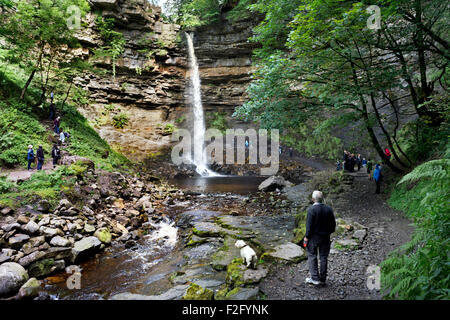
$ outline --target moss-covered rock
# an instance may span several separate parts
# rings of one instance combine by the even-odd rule
[[[204,288],[194,283],[191,283],[185,294],[182,298],[184,300],[212,300],[214,295],[213,291],[209,290],[211,289]]]
[[[231,288],[240,286],[245,284],[244,280],[244,273],[246,269],[245,265],[243,263],[243,259],[241,258],[237,258],[232,260],[232,262],[228,265],[227,270],[226,281],[227,285]]]
[[[295,215],[295,226],[300,227],[298,226],[302,225],[306,223],[307,214],[307,211],[305,210],[300,212]]]
[[[54,259],[50,258],[49,259],[45,259],[37,261],[31,264],[29,268],[28,267],[28,272],[31,277],[35,277],[37,278],[42,277],[48,275],[53,272],[54,263]]]
[[[94,236],[98,238],[102,243],[108,244],[111,242],[112,238],[111,232],[110,232],[108,228],[100,228],[95,231]]]
[[[191,234],[188,239],[188,241],[186,245],[188,247],[193,247],[204,243],[208,241],[206,240],[208,239],[200,237],[194,234]]]

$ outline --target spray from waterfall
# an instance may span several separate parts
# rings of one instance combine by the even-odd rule
[[[204,139],[205,135],[205,125],[203,108],[201,100],[201,95],[200,78],[198,65],[191,34],[186,33],[188,47],[190,70],[190,80],[191,82],[190,91],[191,102],[193,110],[194,120],[193,136],[194,158],[190,160],[196,165],[196,171],[203,176],[218,176],[218,174],[207,168],[207,158],[206,156]]]

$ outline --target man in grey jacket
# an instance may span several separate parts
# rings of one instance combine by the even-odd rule
[[[306,278],[304,282],[315,285],[325,284],[327,273],[327,260],[330,249],[330,235],[335,231],[336,223],[333,211],[330,207],[322,203],[323,201],[323,193],[317,190],[313,192],[312,197],[314,204],[309,208],[307,212],[306,231],[304,239],[304,243],[306,243],[309,269],[311,277]],[[320,264],[320,274],[318,270],[318,265],[317,252],[319,252]]]

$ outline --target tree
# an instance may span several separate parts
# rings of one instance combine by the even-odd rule
[[[99,30],[103,40],[103,45],[96,52],[96,56],[100,57],[104,56],[111,57],[112,60],[113,76],[115,79],[116,71],[116,66],[117,58],[122,54],[124,50],[125,40],[123,34],[119,32],[114,30],[114,18],[103,18],[102,16],[98,16],[96,20],[96,25]]]
[[[89,9],[88,3],[84,0],[19,0],[14,5],[13,12],[1,16],[0,36],[6,39],[8,50],[7,58],[12,62],[19,64],[30,74],[21,94],[21,100],[23,100],[28,87],[34,78],[36,74],[40,74],[41,97],[39,103],[41,103],[45,97],[47,87],[52,67],[58,64],[58,60],[59,56],[63,55],[61,48],[64,46],[74,46],[76,42],[73,34],[77,31],[69,26],[72,13],[70,9],[76,6],[81,19]]]
[[[399,8],[406,1],[380,1],[380,5],[385,2],[390,6],[382,8],[381,30],[372,30],[367,27],[368,14],[364,2],[333,0],[298,1],[296,17],[283,24],[282,5],[274,6],[266,1],[260,0],[254,6],[265,12],[267,18],[257,29],[256,37],[264,47],[256,52],[258,58],[254,81],[248,89],[250,100],[236,111],[235,115],[259,121],[265,127],[292,127],[296,121],[304,121],[315,114],[320,117],[327,113],[331,117],[323,122],[329,125],[359,119],[364,126],[377,152],[387,165],[398,172],[411,165],[411,161],[396,138],[405,110],[399,106],[407,104],[409,98],[419,116],[430,115],[430,110],[422,104],[433,94],[434,86],[446,73],[445,42],[435,40],[431,35],[421,38],[417,35],[421,29],[419,22],[411,25]],[[375,129],[380,130],[393,154],[396,164],[386,157]],[[427,1],[427,12],[433,8],[433,19],[428,15],[422,15],[423,19],[443,20],[435,11],[441,7],[437,1]],[[412,93],[424,90],[422,98],[415,101]],[[433,50],[424,48],[424,41],[433,42]],[[427,68],[430,64],[434,67],[432,81]],[[421,80],[421,87],[417,88],[417,79]],[[413,16],[417,16],[417,3],[414,12]],[[284,48],[281,41],[287,37]],[[434,38],[442,36],[436,32]],[[430,23],[425,23],[425,28],[429,27]],[[274,48],[279,50],[274,55]],[[393,42],[392,33],[396,35]],[[440,14],[446,16],[441,9]],[[428,4],[434,2],[434,7]]]

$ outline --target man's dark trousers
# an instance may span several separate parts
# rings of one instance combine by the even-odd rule
[[[310,239],[308,240],[307,247],[308,262],[309,268],[310,273],[313,280],[318,281],[325,282],[327,275],[327,260],[330,250],[330,236],[323,236],[315,235]],[[317,254],[319,251],[320,267],[320,274],[318,271],[318,263]]]

